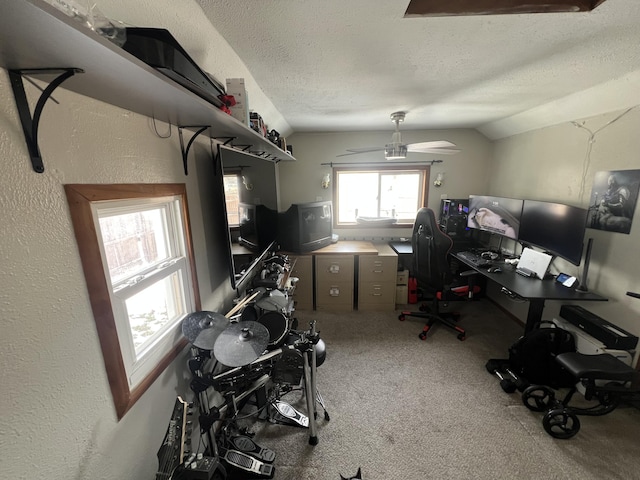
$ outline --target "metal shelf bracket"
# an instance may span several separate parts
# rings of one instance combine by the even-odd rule
[[[189,151],[193,143],[198,136],[207,129],[211,127],[207,125],[208,126],[179,126],[179,136],[182,155],[184,171],[185,175],[188,175],[188,169],[187,160]],[[198,128],[187,144],[185,149],[184,143],[183,134],[183,128]]]
[[[44,166],[38,144],[38,130],[41,115],[46,102],[51,96],[54,90],[66,80],[77,73],[83,73],[83,70],[76,68],[64,68],[62,69],[37,69],[9,70],[10,80],[13,92],[30,156],[33,170],[38,173],[44,173]],[[47,75],[60,73],[42,92],[36,104],[34,111],[32,116],[29,106],[23,82],[23,76]]]

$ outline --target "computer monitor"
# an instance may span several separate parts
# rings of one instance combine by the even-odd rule
[[[489,196],[469,195],[469,213],[467,217],[467,226],[472,229],[475,229],[492,233],[516,240],[518,239],[523,202],[523,200],[517,199]]]
[[[520,242],[526,245],[536,246],[550,254],[561,257],[576,265],[580,265],[583,251],[583,243],[587,217],[587,210],[582,208],[563,204],[530,200],[524,200],[519,236]]]

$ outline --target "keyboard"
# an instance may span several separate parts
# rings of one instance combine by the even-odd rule
[[[494,263],[492,261],[481,257],[481,255],[473,252],[467,251],[457,252],[456,256],[471,265],[477,268],[485,268],[490,266]]]

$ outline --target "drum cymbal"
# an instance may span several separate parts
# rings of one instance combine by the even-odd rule
[[[218,337],[229,325],[229,320],[223,315],[216,312],[208,311],[191,312],[183,321],[182,326],[182,333],[192,344],[198,348],[209,350],[213,350],[215,342]]]
[[[216,359],[226,366],[233,367],[245,366],[257,359],[265,350],[269,341],[269,332],[265,326],[255,321],[242,321],[240,322],[231,324],[220,334],[215,342],[213,352]]]

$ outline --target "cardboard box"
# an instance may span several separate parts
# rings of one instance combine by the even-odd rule
[[[247,92],[246,92],[244,80],[243,78],[228,78],[226,81],[226,93],[235,97],[236,105],[230,107],[232,116],[248,127],[250,127],[249,105]]]
[[[397,279],[396,284],[399,285],[408,285],[409,274],[409,270],[404,270],[397,272]]]

